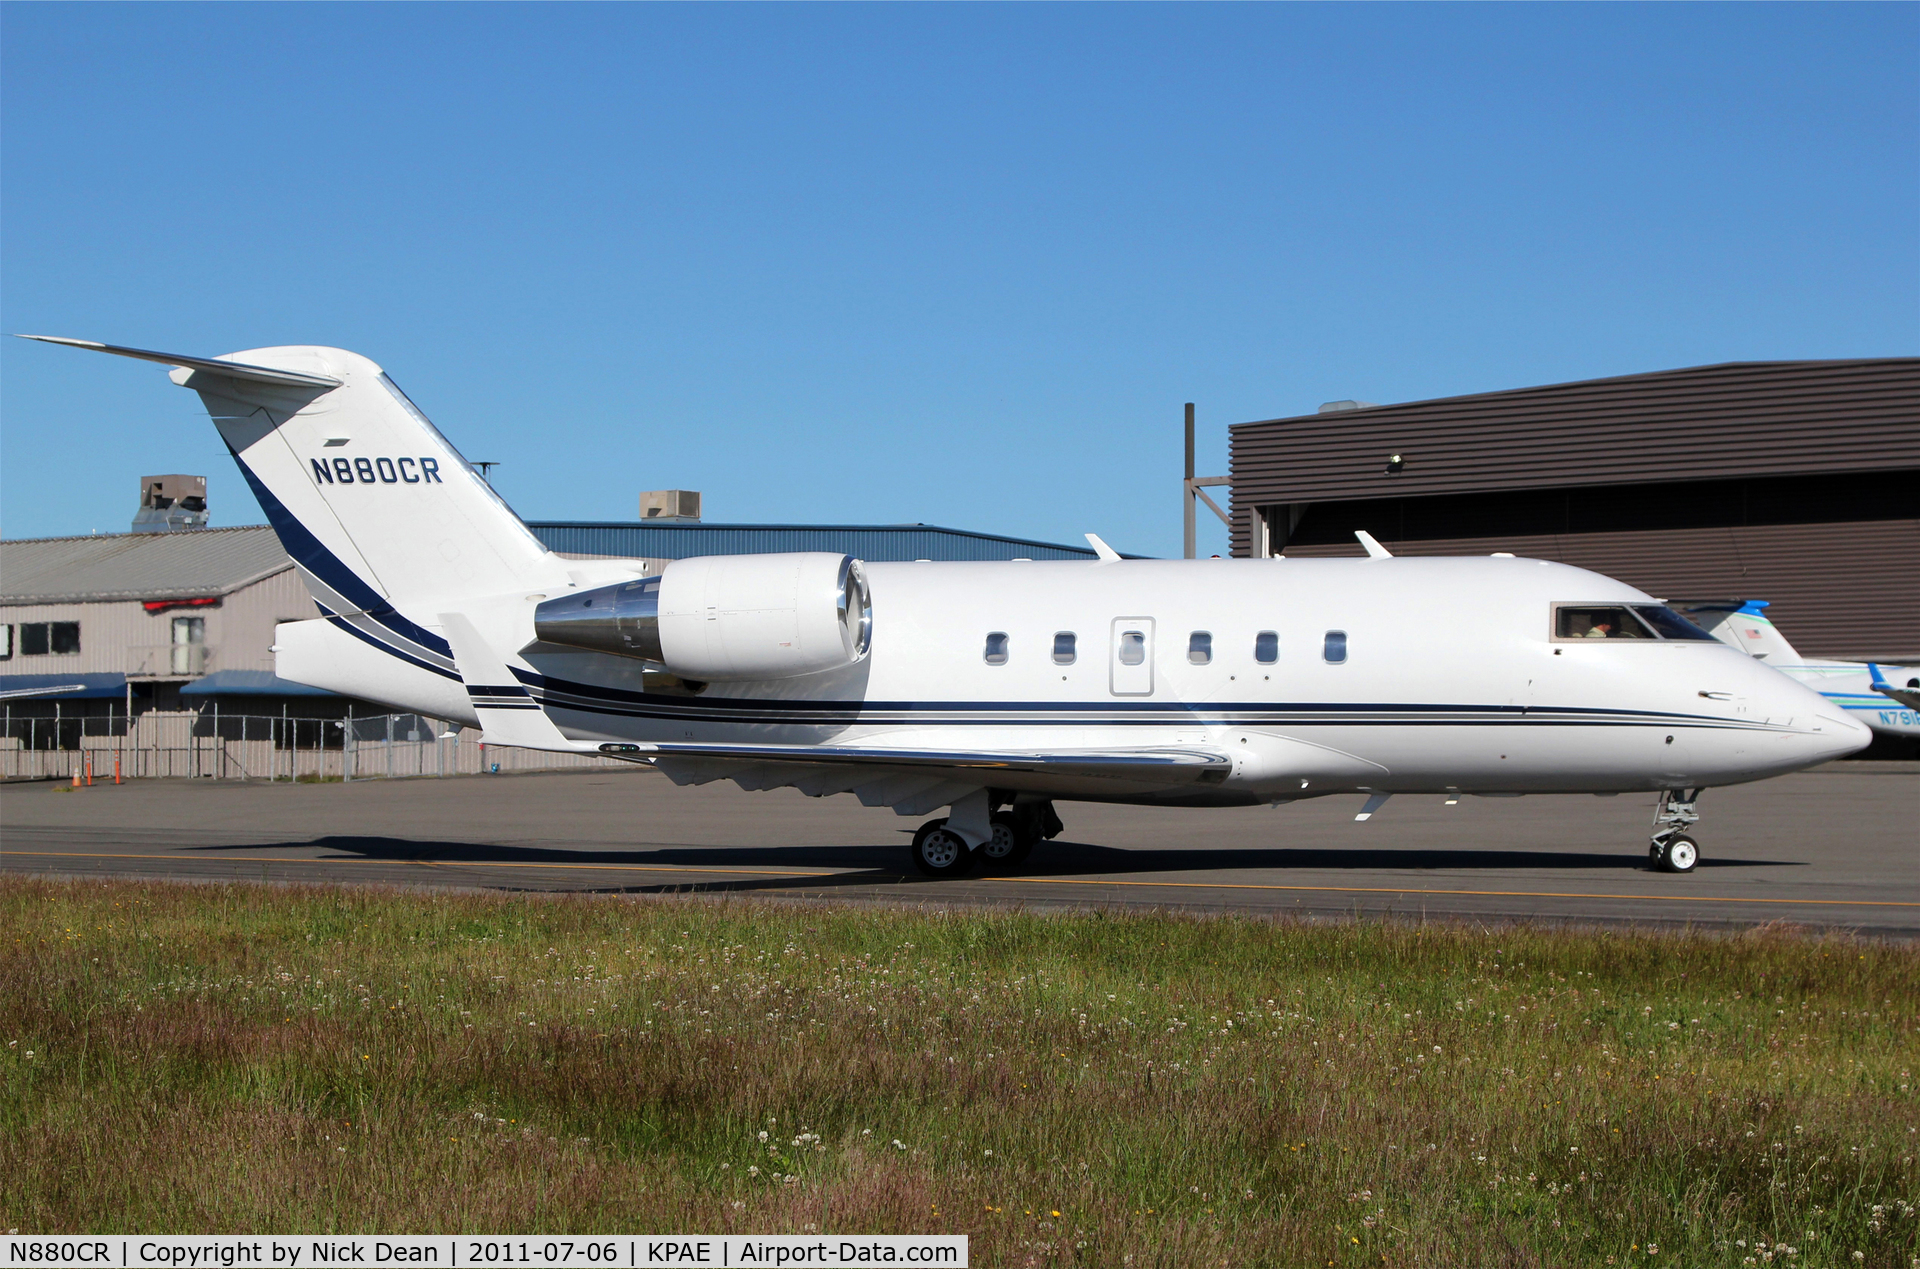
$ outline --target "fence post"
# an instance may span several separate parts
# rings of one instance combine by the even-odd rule
[[[393,732],[394,716],[390,712],[385,717],[386,776],[391,779],[394,775]]]

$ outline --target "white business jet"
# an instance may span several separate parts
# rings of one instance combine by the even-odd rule
[[[638,561],[571,561],[549,552],[376,363],[341,349],[289,345],[203,359],[52,338],[47,341],[172,365],[172,381],[197,391],[324,615],[276,627],[276,672],[283,678],[484,729],[490,743],[649,761],[680,785],[728,778],[747,790],[793,786],[812,796],[847,792],[910,817],[948,809],[914,834],[913,863],[933,876],[1016,862],[1060,829],[1057,800],[1220,808],[1362,793],[1366,820],[1393,794],[1660,793],[1649,854],[1660,869],[1691,870],[1699,791],[1798,770],[1863,748],[1871,733],[1817,694],[1727,647],[1640,590],[1580,568],[1517,558],[1393,558],[1368,538],[1366,560],[1124,560],[1095,538],[1096,561],[868,563],[825,552],[675,560],[654,576]]]

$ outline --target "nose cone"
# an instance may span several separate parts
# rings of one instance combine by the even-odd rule
[[[1792,719],[1793,745],[1799,766],[1808,766],[1842,757],[1865,748],[1873,739],[1872,731],[1847,711],[1817,692],[1774,671],[1767,671],[1765,691],[1754,693],[1759,715],[1782,722]]]
[[[1832,760],[1857,752],[1870,744],[1874,734],[1866,725],[1849,715],[1847,711],[1823,701],[1822,707],[1814,721],[1809,746],[1821,756],[1811,760],[1816,762]]]

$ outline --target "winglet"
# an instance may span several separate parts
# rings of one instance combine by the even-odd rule
[[[286,386],[332,388],[340,386],[342,380],[333,377],[257,366],[219,359],[170,354],[63,337],[21,334],[17,337],[213,373],[233,378]]]
[[[1100,561],[1105,562],[1116,562],[1122,559],[1121,555],[1096,534],[1089,532],[1084,535],[1095,551]]]
[[[1377,559],[1384,558],[1392,558],[1391,552],[1379,543],[1371,534],[1364,530],[1356,530],[1355,535],[1369,557]]]
[[[507,668],[503,660],[482,637],[470,619],[462,613],[444,613],[438,616],[485,736],[486,743],[543,750],[570,751],[595,748],[591,744],[569,741]]]
[[[1871,685],[1875,691],[1886,696],[1907,709],[1920,710],[1920,690],[1912,687],[1896,687],[1887,681],[1876,663],[1868,663]]]

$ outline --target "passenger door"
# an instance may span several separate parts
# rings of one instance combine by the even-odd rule
[[[1119,696],[1151,696],[1154,690],[1154,619],[1147,617],[1116,618],[1112,624],[1110,652],[1110,686],[1112,694]]]

